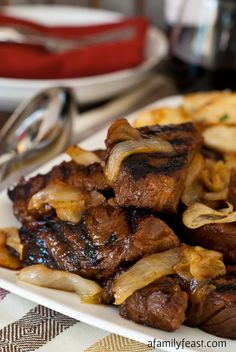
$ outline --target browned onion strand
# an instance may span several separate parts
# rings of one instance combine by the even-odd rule
[[[94,163],[99,163],[103,162],[101,160],[94,152],[86,150],[76,145],[71,145],[66,151],[67,154],[71,156],[72,160],[76,162],[77,164],[81,165],[88,166]]]
[[[0,228],[0,234],[3,234],[6,238],[6,245],[14,249],[20,256],[21,258],[22,252],[22,246],[19,234],[19,229],[16,227],[9,227],[5,228]]]
[[[180,248],[180,259],[179,263],[175,265],[174,269],[177,274],[184,279],[189,281],[193,280],[199,283],[201,283],[206,280],[214,278],[221,275],[224,275],[226,271],[225,266],[223,262],[223,255],[216,251],[212,250],[208,250],[199,246],[193,247],[186,245],[182,244]]]
[[[74,186],[66,184],[62,182],[58,182],[50,185],[33,195],[28,204],[28,210],[38,210],[47,204],[54,208],[56,211],[58,218],[63,221],[69,221],[74,223],[78,223],[80,221],[82,213],[87,207],[92,206],[96,206],[103,203],[105,201],[105,197],[100,193],[95,191],[87,192],[86,191]]]
[[[20,269],[22,265],[21,264],[19,257],[13,256],[8,250],[7,245],[7,236],[6,232],[2,231],[0,231],[0,267],[2,267],[14,270]]]
[[[230,177],[230,171],[227,165],[227,164],[222,161],[214,162],[210,160],[205,160],[206,167],[201,173],[201,178],[204,184],[209,191],[215,192],[219,192],[221,191],[228,185]]]
[[[108,135],[109,144],[116,144],[116,143],[128,140],[136,140],[141,139],[141,135],[139,131],[135,128],[130,125],[126,119],[117,119],[113,125],[109,128]]]
[[[189,205],[201,199],[203,192],[203,188],[199,181],[199,176],[204,166],[204,160],[201,154],[196,154],[196,155],[191,164],[190,165],[187,176],[185,182],[185,186],[183,194],[181,199],[184,204],[188,206]]]
[[[226,200],[227,198],[230,179],[230,169],[226,163],[222,161],[217,162],[209,159],[204,160],[201,154],[197,154],[194,159],[190,165],[186,179],[185,184],[184,192],[181,199],[184,204],[188,206],[196,202],[213,201]]]
[[[112,184],[114,183],[119,173],[120,168],[123,161],[129,156],[134,154],[145,153],[169,152],[173,152],[173,146],[168,142],[164,140],[155,138],[157,139],[143,139],[132,141],[125,141],[117,144],[113,148],[109,157],[105,171],[105,173],[109,183]]]
[[[215,210],[206,205],[198,202],[191,205],[184,211],[183,216],[183,222],[185,226],[191,229],[195,229],[207,224],[214,223],[228,223],[236,221],[236,211],[233,211],[233,205],[227,202],[228,207],[219,210]]]
[[[208,191],[204,192],[203,199],[215,201],[218,200],[226,200],[227,198],[230,179],[230,169],[227,164],[222,161],[214,162],[210,160],[205,160],[205,168],[201,172],[200,176],[204,186]]]

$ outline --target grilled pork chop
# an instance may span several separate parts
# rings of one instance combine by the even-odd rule
[[[135,261],[146,255],[157,252],[163,251],[179,245],[179,240],[172,230],[160,219],[146,213],[118,208],[105,204],[106,205],[88,209],[84,214],[79,224],[74,224],[64,221],[60,221],[56,218],[46,218],[43,220],[32,223],[30,229],[23,227],[20,231],[20,235],[23,246],[23,259],[24,265],[29,265],[43,263],[51,267],[77,273],[85,277],[100,280],[104,280],[114,275],[119,266],[126,262]]]
[[[123,162],[116,180],[113,186],[115,193],[117,203],[121,206],[131,206],[152,209],[158,212],[176,212],[180,197],[183,191],[185,180],[189,165],[201,144],[202,138],[192,123],[179,124],[181,125],[149,126],[138,129],[142,138],[147,139],[155,139],[157,136],[171,143],[174,148],[174,152],[164,153],[146,153],[130,155]],[[112,141],[116,123],[118,127],[120,123],[118,119],[110,128],[108,132],[106,143],[109,153],[114,145]]]

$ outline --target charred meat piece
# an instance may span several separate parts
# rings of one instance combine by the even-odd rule
[[[170,143],[174,147],[174,152],[156,153],[143,153],[131,155],[123,160],[119,173],[113,185],[117,203],[121,206],[131,206],[152,209],[159,212],[176,212],[180,197],[183,191],[185,180],[189,165],[200,146],[202,140],[201,136],[192,123],[187,123],[178,125],[151,126],[140,128],[139,132],[142,139],[151,139],[160,138]],[[114,145],[111,140],[111,133],[114,140],[114,133],[115,125],[113,124],[109,130],[106,142],[108,152],[112,153],[112,148]]]
[[[30,198],[37,192],[51,184],[55,184],[56,181],[62,181],[67,184],[82,188],[88,191],[95,190],[102,191],[106,191],[110,190],[110,186],[107,183],[101,165],[97,163],[95,163],[87,167],[81,165],[77,165],[73,160],[69,162],[63,162],[59,165],[54,167],[50,172],[44,175],[40,174],[27,180],[22,179],[17,186],[8,191],[9,198],[13,201],[13,209],[16,217],[23,225],[29,226],[31,222],[35,220],[34,214],[30,213],[27,208]]]
[[[179,240],[172,230],[161,220],[153,216],[143,215],[138,216],[136,212],[132,222],[130,219],[132,212],[107,205],[97,207],[88,209],[84,214],[79,224],[74,224],[67,222],[60,221],[55,218],[45,218],[44,221],[34,222],[29,229],[23,227],[20,232],[21,239],[23,244],[23,257],[24,265],[29,265],[43,263],[51,267],[58,268],[68,271],[77,273],[85,277],[101,280],[105,280],[114,275],[120,265],[126,262],[138,260],[143,256],[156,252],[166,250],[179,245]]]
[[[225,223],[219,224],[215,223],[205,225],[197,229],[191,230],[185,228],[186,235],[185,233],[184,241],[189,244],[195,246],[201,246],[205,248],[218,251],[222,253],[224,258],[224,261],[230,263],[236,262],[236,222],[232,223]]]
[[[227,273],[225,276],[212,280],[211,285],[213,285],[211,289],[207,293],[203,293],[202,297],[198,301],[198,303],[194,302],[191,303],[187,313],[187,319],[185,324],[193,327],[198,326],[205,331],[220,337],[236,339],[236,267],[227,268]],[[190,296],[190,303],[191,301],[191,294]]]
[[[120,315],[125,318],[141,324],[145,324],[152,327],[168,331],[173,331],[181,326],[185,319],[185,313],[188,302],[188,295],[186,292],[182,291],[178,283],[173,279],[169,277],[164,277],[157,280],[145,287],[134,292],[119,308]]]

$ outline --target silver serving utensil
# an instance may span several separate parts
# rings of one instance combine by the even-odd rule
[[[72,120],[76,107],[76,102],[72,90],[68,88],[48,88],[34,96],[33,98],[20,104],[0,131],[0,182],[4,180],[16,167],[28,160],[34,161],[35,158],[40,156],[40,154],[47,158],[47,150],[60,140],[60,150],[55,150],[54,156],[63,150],[68,142],[71,131]],[[50,159],[53,153],[51,151]]]
[[[35,30],[27,29],[23,27],[19,26],[0,26],[0,43],[10,43],[38,45],[42,46],[50,52],[60,52],[77,48],[81,48],[97,44],[113,42],[113,41],[128,40],[134,37],[136,32],[135,28],[130,26],[125,28],[114,29],[104,32],[82,37],[77,39],[70,39],[60,38],[52,36],[46,36]]]

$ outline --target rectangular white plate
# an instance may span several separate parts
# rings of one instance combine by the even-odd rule
[[[175,332],[171,333],[136,324],[120,317],[116,307],[101,305],[95,305],[81,304],[78,296],[74,294],[50,289],[42,288],[17,281],[15,276],[15,272],[0,268],[0,287],[4,288],[18,295],[35,302],[46,306],[59,312],[97,327],[147,344],[155,338],[159,340],[169,341],[173,343],[175,338],[178,342],[184,339],[189,341],[192,345],[179,350],[189,351],[224,352],[236,352],[236,342],[228,339],[221,339],[197,329],[183,326]],[[0,195],[0,227],[5,227],[19,225],[12,212],[12,205],[5,190]],[[89,149],[103,148],[106,134],[106,129],[102,131],[91,137],[81,144],[82,147]],[[67,155],[61,155],[48,163],[33,174],[46,173],[55,165],[66,159]],[[169,105],[175,106],[179,104],[181,99],[177,96],[172,98],[164,100],[153,106]],[[208,341],[216,343],[216,341],[226,341],[227,348],[206,347]],[[194,347],[193,344],[199,341],[203,341],[203,347]],[[174,351],[178,350],[173,346],[163,348],[166,351]]]

